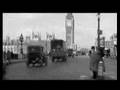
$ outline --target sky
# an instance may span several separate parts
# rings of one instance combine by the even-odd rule
[[[11,39],[19,37],[21,33],[25,36],[30,35],[32,31],[36,32],[40,32],[41,33],[41,37],[44,41],[46,38],[46,32],[50,34],[54,33],[56,37],[56,38],[66,40],[65,35],[66,35],[65,22],[65,18],[67,14],[68,13],[3,13],[3,39],[7,38],[5,37],[10,35]],[[97,13],[73,13],[75,24],[74,32],[75,40],[75,44],[76,44],[80,47],[85,48],[89,48],[93,45],[95,45],[95,40],[97,37],[97,30],[98,24],[97,17]],[[117,33],[117,13],[101,13],[100,24],[100,28],[103,32],[102,36],[100,37],[105,36],[106,40],[109,40],[110,36],[115,33]]]

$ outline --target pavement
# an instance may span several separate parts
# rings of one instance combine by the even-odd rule
[[[24,62],[27,60],[25,59],[13,59],[9,61],[11,62],[11,64],[15,63]]]
[[[48,66],[38,67],[33,67],[29,68],[27,67],[25,62],[24,61],[26,60],[20,60],[18,61],[22,63],[17,63],[9,65],[6,70],[7,74],[6,72],[5,79],[8,80],[94,80],[91,78],[92,74],[91,71],[89,69],[89,56],[77,56],[73,58],[69,58],[68,57],[67,62],[60,62],[52,63],[50,57],[48,60]],[[105,62],[106,68],[106,72],[104,74],[104,80],[117,80],[117,62],[116,62],[112,60],[106,59]]]
[[[105,64],[106,72],[103,73],[103,76],[98,76],[98,79],[96,80],[117,80],[117,60],[115,59],[108,58],[104,58]],[[81,78],[79,79],[84,80],[95,80],[93,79],[92,78],[92,77],[84,75],[83,75],[79,77]]]

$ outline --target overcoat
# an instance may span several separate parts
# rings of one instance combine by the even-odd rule
[[[101,61],[101,57],[97,52],[93,52],[90,56],[90,70],[93,71],[98,71],[98,66],[100,59]]]
[[[7,53],[7,59],[10,60],[11,58],[11,52],[9,50]]]

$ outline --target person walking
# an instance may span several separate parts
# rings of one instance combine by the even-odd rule
[[[95,47],[93,45],[91,48],[91,51],[89,51],[90,53],[89,52],[90,60],[90,71],[92,71],[93,75],[93,77],[91,78],[96,79],[97,77],[97,64],[96,66],[97,63],[95,62],[99,61],[97,59],[97,53],[95,51]]]
[[[10,61],[11,57],[11,53],[8,49],[7,54],[7,58],[9,65],[11,62]]]
[[[6,60],[6,53],[7,52],[3,51],[3,60]]]
[[[91,56],[91,54],[95,53],[95,48],[96,47],[92,46],[90,51],[89,52],[89,56]]]
[[[95,49],[95,47],[93,47],[95,46],[91,47],[91,51],[90,60],[90,71],[92,71],[93,75],[93,77],[91,78],[96,79],[98,78],[98,69],[99,61],[104,59],[102,59],[103,54],[102,56],[102,52],[101,48],[96,48],[96,52]]]

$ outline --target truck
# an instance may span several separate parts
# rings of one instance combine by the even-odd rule
[[[72,57],[74,57],[73,49],[67,49],[67,56]]]
[[[50,54],[52,62],[55,62],[55,60],[58,61],[66,61],[67,60],[66,49],[65,41],[60,39],[53,39],[55,40],[51,40],[50,45],[51,43],[50,47],[51,46]]]
[[[37,42],[30,42],[29,44],[28,42],[27,49],[27,62],[26,63],[29,68],[30,65],[35,66],[44,66],[42,65],[47,66],[47,57],[44,52],[44,47]]]

